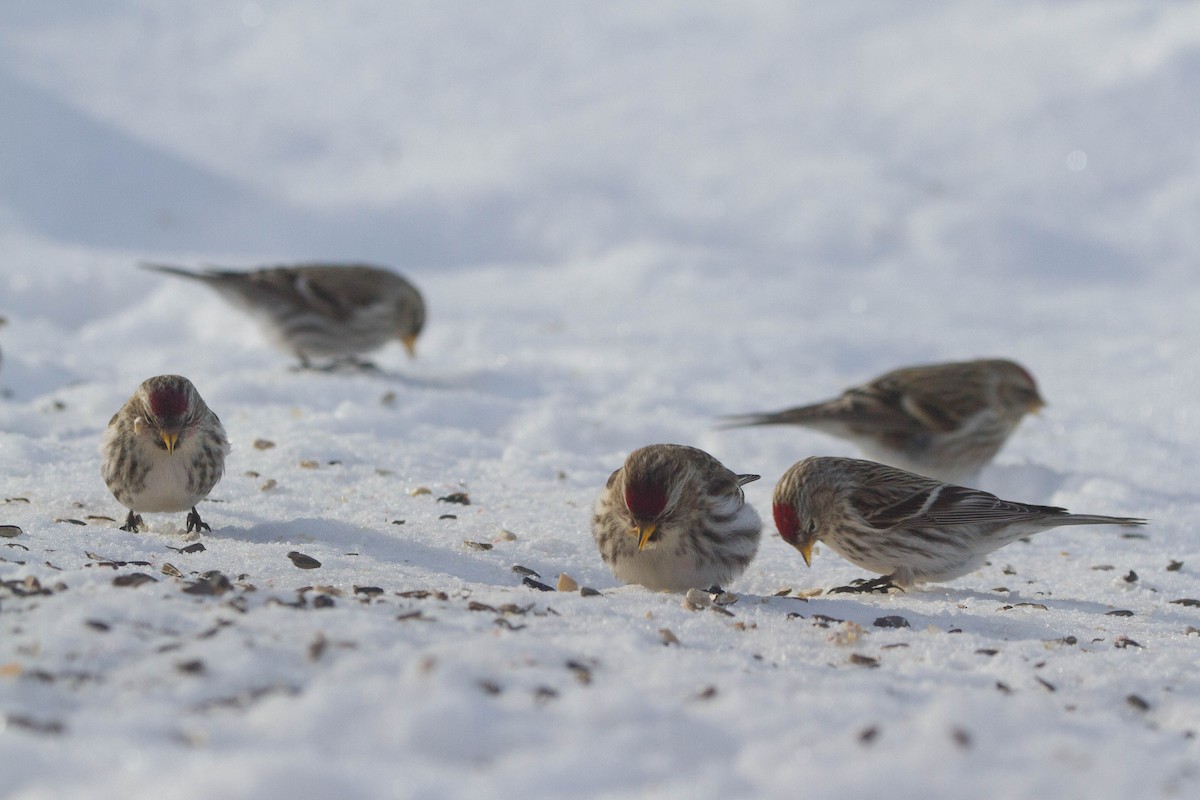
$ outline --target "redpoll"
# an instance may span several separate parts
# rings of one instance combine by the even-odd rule
[[[300,358],[301,366],[309,369],[312,357],[369,367],[356,356],[373,351],[399,338],[411,358],[415,353],[415,342],[424,325],[426,314],[423,297],[409,281],[390,270],[360,265],[308,265],[264,268],[248,272],[217,270],[194,272],[171,266],[144,264],[145,268],[200,281],[217,291],[227,300],[257,316],[277,345]]]
[[[762,524],[756,511],[745,502],[741,486],[761,476],[735,474],[703,450],[681,445],[658,444],[636,449],[610,477],[594,506],[593,535],[602,557],[618,580],[658,590],[680,591],[718,587],[740,576],[757,553]]]
[[[1062,508],[1009,502],[983,491],[945,483],[874,462],[834,457],[811,457],[797,463],[782,476],[774,491],[773,514],[781,537],[798,550],[809,565],[813,547],[819,540],[859,567],[884,576],[853,590],[881,590],[932,581],[945,581],[968,574],[983,565],[988,554],[1023,537],[1058,526],[1103,524],[1142,525],[1145,519],[1073,514]]]
[[[866,384],[846,390],[841,396],[824,402],[773,413],[743,415],[729,418],[730,426],[788,424],[801,425],[856,442],[869,458],[946,481],[970,480],[991,461],[1026,413],[1038,411],[1044,404],[1031,373],[1009,360],[992,359],[909,367],[887,373]]]
[[[164,375],[147,379],[109,422],[102,441],[102,473],[106,484],[117,500],[130,510],[122,530],[135,531],[143,524],[139,512],[176,512],[190,509],[186,522],[187,531],[211,530],[196,511],[195,505],[209,494],[222,477],[225,457],[231,448],[218,417],[209,409],[190,381],[179,375]]]

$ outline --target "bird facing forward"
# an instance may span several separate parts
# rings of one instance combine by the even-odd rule
[[[741,486],[761,476],[733,473],[705,451],[683,445],[655,444],[635,450],[611,476],[594,506],[593,535],[602,557],[618,580],[656,590],[675,591],[721,587],[743,573],[757,552],[762,524],[757,512],[745,502]]]
[[[257,317],[277,346],[299,358],[302,368],[313,368],[312,359],[329,359],[327,366],[346,364],[367,367],[371,364],[358,360],[358,356],[376,350],[395,338],[401,341],[410,357],[415,357],[415,343],[426,321],[426,308],[421,294],[408,280],[389,270],[363,265],[308,265],[269,267],[247,272],[213,269],[195,272],[168,265],[142,264],[144,268],[203,282],[230,302]]]
[[[1027,413],[1035,412],[1045,405],[1032,375],[1017,363],[999,358],[908,367],[891,371],[863,385],[848,389],[838,397],[824,402],[771,413],[750,414],[727,418],[728,427],[786,424],[800,425],[855,442],[869,458],[946,481],[957,482],[970,481],[991,461]]]
[[[905,588],[917,583],[944,581],[963,576],[982,566],[989,553],[1026,536],[1059,526],[1104,524],[1142,525],[1145,519],[1075,514],[1060,508],[1005,501],[987,492],[946,483],[873,462],[835,457],[811,457],[794,464],[781,478],[774,491],[773,514],[781,538],[798,550],[808,565],[815,542],[822,542],[853,564],[884,576],[856,587],[841,587],[840,591],[885,591],[891,587]]]
[[[139,512],[177,512],[191,509],[186,521],[187,532],[211,529],[201,519],[195,507],[221,479],[230,445],[218,417],[210,410],[189,380],[179,375],[161,375],[146,380],[109,422],[101,444],[103,478],[116,499],[130,510],[121,530],[135,531],[144,524]]]

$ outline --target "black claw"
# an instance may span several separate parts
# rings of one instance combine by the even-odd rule
[[[724,589],[718,585],[714,584],[714,585],[710,587],[705,591],[709,594],[718,595],[726,593]]]
[[[144,524],[141,516],[134,513],[134,511],[130,510],[124,524],[118,529],[128,532],[137,532]]]
[[[836,587],[829,590],[827,594],[844,593],[858,594],[875,593],[886,594],[893,589],[903,591],[902,587],[895,585],[889,576],[881,576],[881,577],[869,580],[859,579],[846,586]]]
[[[211,532],[211,527],[203,521],[194,506],[187,517],[186,523],[187,527],[187,532],[190,533],[194,531],[198,532],[202,530]]]

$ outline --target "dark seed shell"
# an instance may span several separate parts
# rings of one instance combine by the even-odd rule
[[[303,569],[315,569],[321,567],[321,562],[312,557],[297,551],[291,551],[286,555],[296,567]]]

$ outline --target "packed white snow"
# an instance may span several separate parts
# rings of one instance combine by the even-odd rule
[[[1193,797],[1199,789],[1200,514],[1200,280],[1200,7],[1116,2],[896,3],[340,3],[110,1],[0,5],[0,518],[0,607],[0,795],[11,798],[414,797]],[[768,521],[772,487],[785,468],[809,454],[858,455],[852,444],[799,429],[717,429],[719,416],[818,401],[897,366],[984,356],[1013,357],[1036,374],[1049,407],[1024,423],[980,482],[1006,498],[1151,519],[1146,529],[1061,528],[1002,549],[983,570],[949,583],[880,597],[816,593],[866,575],[824,548],[810,570],[770,527],[730,606],[687,609],[682,597],[616,584],[590,538],[591,503],[628,451],[655,441],[702,446],[736,471],[762,474],[746,495]],[[431,318],[411,363],[397,344],[376,355],[382,374],[294,372],[250,319],[201,288],[137,268],[140,260],[239,267],[320,260],[380,262],[407,275],[424,291]],[[101,430],[142,379],[168,371],[187,375],[223,421],[234,445],[224,480],[199,508],[212,533],[184,536],[184,513],[147,515],[150,531],[130,534],[98,471]],[[553,588],[564,573],[600,595],[538,591],[526,570]]]

